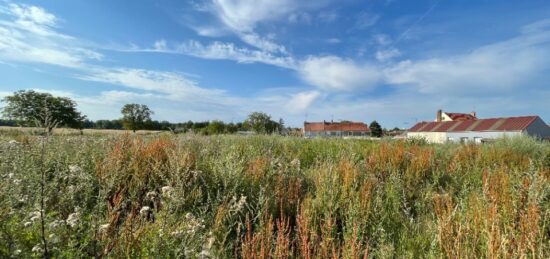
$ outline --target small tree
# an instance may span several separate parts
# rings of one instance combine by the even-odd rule
[[[271,116],[268,115],[262,112],[252,112],[248,117],[245,122],[245,124],[249,126],[253,131],[259,134],[269,134],[275,131],[277,127],[277,122],[271,120]]]
[[[137,104],[131,103],[133,104],[127,104],[122,108],[121,112],[123,116],[122,120],[124,128],[131,130],[135,133],[138,129],[144,129],[149,121],[151,121],[151,115],[154,113],[146,105],[142,104]]]
[[[76,108],[77,104],[69,98],[63,97],[55,97],[48,93],[41,93],[30,90],[23,90],[15,92],[13,95],[1,99],[8,104],[3,109],[2,113],[4,117],[17,121],[19,125],[26,126],[36,126],[36,123],[44,121],[44,114],[48,114],[49,120],[60,126],[75,128],[82,128],[82,124],[86,117],[82,115]],[[49,135],[53,129],[53,124],[49,124],[51,126],[45,127]]]
[[[224,122],[217,120],[213,120],[212,122],[211,120],[206,128],[206,132],[207,131],[209,135],[213,135],[220,134],[224,133],[225,127],[225,126]]]
[[[371,136],[374,137],[382,137],[383,133],[381,125],[375,120],[376,121],[371,122],[371,124],[369,125],[371,132]]]

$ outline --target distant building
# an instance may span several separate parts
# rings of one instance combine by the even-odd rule
[[[448,141],[457,142],[471,142],[480,143],[484,141],[494,139],[505,136],[510,136],[527,135],[542,139],[550,138],[550,128],[539,116],[529,116],[485,119],[464,119],[447,121],[443,120],[444,116],[440,116],[440,110],[437,117],[441,119],[434,122],[419,122],[407,131],[407,138],[423,138],[432,143],[443,143]]]
[[[440,121],[458,121],[471,120],[475,120],[477,119],[476,114],[475,112],[467,113],[455,113],[443,112],[442,110],[438,110],[435,121],[437,122]]]
[[[341,122],[328,122],[325,121],[321,122],[304,122],[304,127],[303,131],[306,138],[319,137],[349,137],[354,136],[358,137],[370,135],[370,130],[367,124],[360,122],[343,121]]]

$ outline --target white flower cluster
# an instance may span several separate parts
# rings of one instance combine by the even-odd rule
[[[55,229],[62,226],[66,224],[65,220],[55,220],[49,224],[50,229]]]
[[[31,221],[34,222],[41,219],[41,215],[40,211],[33,211],[35,212],[31,212],[29,216]]]
[[[36,244],[32,249],[31,251],[35,253],[39,253],[39,254],[44,252],[43,247],[42,249],[42,244]]]
[[[169,198],[172,197],[174,190],[174,188],[169,186],[165,186],[161,188],[162,196]]]
[[[98,229],[100,233],[105,232],[107,231],[110,225],[111,224],[104,224],[100,225]]]
[[[233,196],[231,202],[231,206],[230,210],[236,212],[241,211],[244,207],[246,205],[246,201],[247,197],[242,195],[238,201],[237,200],[235,196]]]
[[[19,143],[19,142],[15,140],[12,140],[8,141],[8,144],[13,145],[18,145]]]
[[[185,233],[186,234],[190,235],[194,235],[198,231],[205,228],[204,221],[203,219],[199,219],[195,217],[192,213],[186,213],[185,217],[186,221],[186,225],[185,225],[183,230],[179,230],[171,232],[170,235],[175,236],[173,237],[178,237]]]
[[[301,164],[300,160],[298,158],[294,158],[296,159],[293,159],[290,163],[291,166],[295,169],[300,170]]]
[[[67,225],[68,225],[72,228],[74,228],[78,226],[80,222],[80,213],[78,212],[76,212],[69,215],[66,221]]]
[[[143,206],[140,210],[140,215],[146,217],[144,216],[148,216],[151,211],[151,208],[148,206]]]
[[[151,201],[155,202],[158,198],[158,193],[154,191],[151,191],[146,193],[146,198]]]
[[[78,174],[83,172],[83,169],[77,165],[69,165],[69,172],[73,174]]]

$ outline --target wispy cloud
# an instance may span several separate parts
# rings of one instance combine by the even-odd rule
[[[54,15],[39,7],[20,4],[11,3],[1,9],[1,13],[5,14],[5,18],[0,20],[0,59],[8,61],[49,64],[54,65],[71,68],[80,68],[85,66],[85,62],[89,60],[100,60],[103,56],[95,51],[88,49],[79,46],[77,40],[72,37],[57,32],[56,29],[58,18]]]
[[[312,56],[301,62],[301,66],[298,71],[304,81],[312,85],[320,87],[321,89],[333,91],[342,91],[361,90],[371,89],[377,85],[381,79],[381,73],[376,67],[369,64],[358,64],[351,60],[342,58],[335,56],[326,56],[314,57]]]
[[[331,0],[309,1],[277,0],[212,0],[211,4],[201,5],[200,7],[202,11],[208,11],[217,17],[222,24],[240,38],[244,42],[252,46],[265,51],[276,53],[287,53],[286,48],[282,45],[275,42],[271,39],[260,35],[256,30],[258,24],[271,21],[281,20],[286,20],[290,22],[295,22],[299,20],[306,21],[311,21],[311,16],[305,12],[300,12],[300,10],[309,10],[318,8],[328,4]],[[208,35],[203,28],[199,26],[197,32],[203,36]]]
[[[401,85],[411,85],[415,87],[421,92],[439,94],[445,93],[467,95],[484,93],[493,95],[520,88],[525,86],[536,87],[548,77],[548,73],[544,73],[550,68],[550,24],[540,22],[524,27],[520,35],[511,39],[480,47],[468,53],[449,57],[435,58],[423,60],[404,60],[393,66],[385,69],[386,76],[389,83]]]

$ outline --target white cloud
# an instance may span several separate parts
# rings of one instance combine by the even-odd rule
[[[176,54],[182,54],[207,59],[222,59],[233,60],[239,63],[262,63],[290,69],[295,69],[297,65],[293,57],[286,55],[280,55],[274,54],[268,51],[239,47],[232,43],[216,41],[206,45],[194,40],[190,40],[172,47],[171,47],[164,41],[160,40],[155,42],[152,48],[140,48],[134,45],[127,48],[117,48],[116,51],[133,52],[158,52]]]
[[[286,54],[287,52],[285,47],[281,45],[274,43],[272,40],[262,37],[255,33],[240,33],[239,35],[242,41],[250,45],[262,50],[270,52]]]
[[[52,14],[39,7],[19,4],[10,4],[2,9],[2,13],[6,14],[5,18],[0,20],[0,60],[33,63],[41,63],[55,65],[72,68],[79,68],[84,66],[84,62],[88,60],[98,60],[102,58],[102,55],[94,51],[79,47],[77,42],[74,38],[55,32],[55,26],[58,19]]]
[[[326,90],[346,91],[357,90],[368,90],[373,88],[380,82],[381,76],[380,71],[374,66],[367,64],[360,65],[350,60],[341,58],[336,56],[323,56],[321,57],[310,57],[303,61],[299,70],[299,72],[303,80],[310,84]]]
[[[377,51],[375,55],[376,59],[379,61],[384,62],[392,59],[401,55],[400,51],[399,50],[394,48],[389,48],[391,49],[381,50]]]
[[[160,51],[160,52],[168,50],[167,49],[167,45],[166,41],[162,39],[163,40],[159,40],[154,43],[154,48],[156,51]]]
[[[534,34],[531,25],[527,31],[512,39],[484,46],[466,54],[449,57],[413,61],[407,60],[385,70],[388,82],[392,84],[405,84],[414,86],[422,93],[443,93],[468,95],[483,94],[500,94],[526,86],[535,87],[542,82],[544,78],[548,78],[546,71],[550,68],[550,30],[544,30],[538,29]]]
[[[312,103],[319,97],[322,95],[319,91],[309,91],[307,92],[301,92],[294,94],[288,102],[287,105],[287,109],[293,113],[300,112],[304,111],[309,108]]]
[[[277,56],[269,52],[258,50],[253,50],[245,48],[240,48],[231,43],[214,42],[209,45],[204,45],[196,41],[189,41],[182,44],[177,47],[176,52],[209,59],[225,59],[234,60],[241,63],[251,63],[256,62],[268,64],[286,68],[294,68],[296,65],[294,59],[288,56]]]
[[[225,91],[217,89],[208,89],[199,87],[195,82],[178,73],[162,71],[154,71],[142,69],[124,68],[94,68],[92,71],[79,77],[79,79],[106,83],[118,85],[141,90],[160,93],[172,99],[185,98],[201,98],[201,101],[207,102],[212,100],[219,101],[215,98],[225,95]]]
[[[258,24],[263,22],[279,20],[285,18],[294,23],[300,19],[310,21],[310,15],[304,12],[297,12],[300,10],[305,10],[317,8],[326,5],[331,0],[307,1],[279,0],[212,0],[211,11],[228,29],[232,31],[244,42],[259,49],[271,52],[275,52],[286,53],[286,49],[281,45],[276,43],[271,40],[261,36],[255,30]]]
[[[17,4],[9,4],[9,8],[12,14],[16,15],[20,20],[24,20],[43,25],[52,26],[56,24],[57,18],[52,14],[39,7],[35,6],[30,6],[22,4],[21,5]]]

